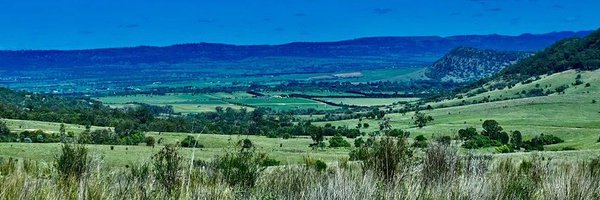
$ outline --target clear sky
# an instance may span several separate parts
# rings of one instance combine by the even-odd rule
[[[435,35],[443,36],[467,34],[498,34],[517,35],[523,33],[540,33],[569,30],[592,30],[600,27],[600,0],[448,0],[444,1],[416,0],[385,1],[381,0],[215,0],[209,1],[195,0],[0,0],[0,49],[74,49],[147,45],[163,46],[173,44],[199,42],[211,42],[237,44],[277,44],[298,41],[330,41],[372,36],[400,36]]]

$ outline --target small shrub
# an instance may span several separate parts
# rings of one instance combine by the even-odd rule
[[[586,83],[585,86],[586,87],[590,87],[592,85],[590,83]]]
[[[7,136],[11,134],[11,131],[10,130],[4,121],[0,121],[0,136]]]
[[[347,141],[340,135],[337,135],[329,139],[329,147],[333,148],[344,147],[351,147],[351,144]]]
[[[422,135],[419,135],[415,137],[415,140],[418,141],[425,141],[428,139],[426,137]]]
[[[194,148],[203,148],[204,146],[197,141],[193,136],[189,135],[188,135],[185,139],[180,142],[181,147]]]
[[[411,146],[411,147],[418,148],[424,148],[428,147],[427,137],[426,139],[423,135],[419,135],[415,137],[415,141]]]
[[[555,87],[555,91],[558,93],[562,93],[563,92],[568,88],[570,87],[567,85],[562,85],[556,88]]]
[[[576,148],[572,147],[564,147],[560,150],[565,151],[569,151],[578,150]]]
[[[40,134],[41,135],[37,135],[36,140],[37,141],[41,143],[42,143],[46,140],[44,140],[44,136]]]
[[[72,144],[63,143],[61,154],[55,158],[54,168],[55,166],[61,179],[66,182],[71,181],[80,181],[88,171],[89,169],[90,160],[88,156],[88,151],[86,147],[82,145],[73,146]]]
[[[211,164],[217,171],[223,179],[227,183],[231,186],[239,186],[245,188],[250,188],[255,185],[256,181],[267,165],[274,164],[279,164],[279,163],[269,159],[264,153],[257,153],[254,149],[247,151],[240,151],[236,153],[228,153],[223,156],[217,157],[213,160]]]
[[[449,136],[442,136],[437,138],[436,137],[436,141],[441,144],[444,145],[450,145],[452,140],[453,139]]]
[[[358,148],[363,146],[365,143],[365,142],[362,137],[355,139],[354,142],[354,146]]]
[[[304,166],[309,169],[314,169],[315,171],[322,172],[326,170],[327,168],[327,164],[324,162],[320,160],[311,158],[309,157],[305,157],[304,160]]]
[[[0,176],[5,176],[14,172],[17,168],[17,163],[19,161],[11,157],[6,158],[2,157],[0,157]]]
[[[433,144],[426,151],[425,156],[423,160],[423,168],[422,172],[423,176],[423,182],[427,184],[445,182],[451,181],[457,178],[458,173],[457,173],[460,168],[460,157],[456,151],[447,145]]]
[[[510,153],[514,151],[507,145],[503,145],[499,147],[497,147],[495,148],[495,152],[498,153]]]
[[[277,166],[281,164],[281,162],[277,160],[269,158],[264,159],[261,165],[266,167],[273,166]]]
[[[240,141],[239,142],[240,145],[242,149],[250,149],[254,147],[254,145],[250,139],[246,138],[247,139],[244,139]]]
[[[10,129],[8,127],[5,122],[1,121],[0,122],[0,142],[12,142],[17,140],[18,136],[15,134],[11,133]]]
[[[395,137],[404,137],[406,138],[410,136],[410,132],[401,130],[402,129],[393,129],[389,131],[385,134],[388,136]]]
[[[363,169],[369,169],[374,170],[377,175],[381,178],[386,181],[392,181],[396,176],[401,169],[403,164],[408,164],[408,160],[412,155],[412,151],[410,151],[406,142],[406,139],[402,138],[387,137],[381,139],[377,142],[370,148],[366,148],[366,152],[362,152],[366,154],[365,159],[363,163]]]
[[[429,144],[428,143],[427,141],[415,141],[411,146],[415,148],[427,148]]]
[[[155,138],[151,136],[149,136],[145,138],[145,140],[146,146],[150,146],[154,147],[155,145]]]
[[[265,135],[267,138],[278,138],[278,135],[274,132],[270,132]]]
[[[174,145],[167,145],[153,156],[153,168],[156,181],[157,181],[165,192],[168,197],[178,199],[179,190],[181,186],[182,182],[182,177],[181,173],[183,158],[179,154],[177,147]]]

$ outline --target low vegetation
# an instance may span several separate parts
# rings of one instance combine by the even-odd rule
[[[439,144],[434,144],[427,148],[423,156],[415,156],[403,140],[389,137],[378,140],[367,151],[369,156],[364,160],[353,163],[327,165],[321,161],[307,158],[305,167],[299,166],[265,167],[265,157],[250,149],[230,153],[215,158],[208,162],[197,162],[190,166],[189,161],[175,146],[167,146],[153,157],[152,164],[145,163],[135,164],[123,169],[105,169],[98,157],[88,154],[85,147],[65,144],[56,159],[56,165],[47,166],[40,162],[28,160],[0,159],[0,199],[33,199],[37,198],[66,199],[80,198],[85,199],[310,199],[369,199],[374,197],[386,199],[410,199],[415,198],[448,199],[594,199],[600,196],[600,158],[570,162],[565,162],[534,155],[520,159],[512,158],[492,158],[487,156],[459,155],[453,147]]]

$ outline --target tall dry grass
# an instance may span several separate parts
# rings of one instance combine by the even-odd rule
[[[158,179],[153,165],[146,163],[134,164],[126,168],[107,168],[98,157],[90,156],[87,169],[81,176],[66,184],[55,164],[11,159],[0,159],[0,199],[244,199],[341,199],[345,200],[362,199],[532,199],[600,199],[600,159],[574,161],[554,160],[538,156],[532,156],[525,159],[496,158],[458,154],[451,146],[433,145],[425,151],[423,156],[413,159],[410,164],[397,168],[393,179],[389,180],[375,169],[366,169],[357,163],[328,166],[327,170],[322,171],[300,165],[272,167],[260,172],[258,178],[252,187],[243,187],[227,182],[212,165],[196,165],[192,168],[184,167],[174,167],[180,171],[176,173],[183,183],[180,187],[167,189]]]

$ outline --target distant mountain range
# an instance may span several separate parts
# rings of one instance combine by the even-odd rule
[[[507,51],[537,51],[547,47],[557,41],[566,38],[587,36],[591,31],[581,31],[579,32],[556,32],[544,34],[525,34],[517,36],[489,35],[471,35],[444,37],[429,36],[417,37],[374,37],[332,42],[300,42],[278,45],[250,45],[246,46],[208,43],[184,44],[162,47],[155,47],[145,46],[126,48],[92,49],[86,50],[34,50],[0,51],[0,68],[18,70],[28,68],[66,68],[82,66],[122,66],[163,64],[198,63],[208,63],[252,60],[253,65],[261,65],[269,67],[270,63],[263,63],[255,59],[268,58],[302,58],[329,59],[326,63],[312,63],[310,67],[316,68],[325,67],[334,71],[350,66],[365,67],[379,60],[384,62],[383,66],[393,65],[398,66],[414,65],[421,66],[428,65],[451,50],[459,46]],[[292,65],[286,66],[284,61],[276,65],[282,67],[308,67]],[[238,67],[245,67],[242,61]],[[344,61],[338,63],[335,59]]]
[[[471,82],[488,77],[511,65],[532,55],[534,53],[521,51],[508,51],[488,50],[465,47],[460,47],[450,51],[450,52],[435,62],[429,67],[427,67],[426,74],[429,78],[445,82]]]

